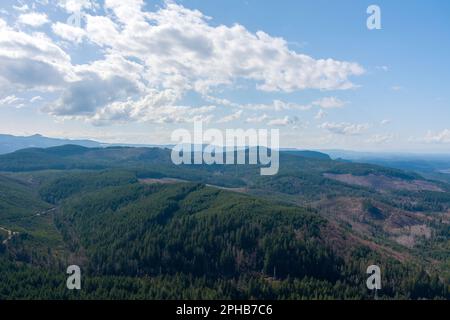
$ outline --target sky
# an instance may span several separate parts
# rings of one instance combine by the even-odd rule
[[[265,1],[255,0],[179,0],[175,1],[137,0],[2,0],[0,6],[0,133],[23,135],[40,134],[51,137],[96,139],[103,142],[161,144],[171,143],[171,133],[178,128],[193,129],[193,121],[202,121],[207,128],[280,129],[281,146],[305,149],[341,149],[365,151],[450,153],[450,2],[437,0],[395,1],[376,0],[316,1],[294,0]],[[381,29],[368,29],[369,5],[377,5],[380,9]]]

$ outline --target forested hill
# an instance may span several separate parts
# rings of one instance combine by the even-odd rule
[[[300,298],[370,298],[372,294],[365,287],[365,269],[367,264],[378,263],[390,270],[383,293],[384,297],[412,298],[427,297],[445,297],[447,293],[445,286],[413,263],[401,263],[383,252],[367,246],[363,240],[349,235],[345,236],[339,230],[314,212],[292,206],[276,204],[241,194],[190,183],[164,184],[144,184],[132,182],[116,185],[115,173],[111,172],[102,186],[92,187],[89,191],[61,197],[58,212],[54,217],[54,224],[65,244],[66,259],[47,268],[42,275],[39,266],[47,260],[44,253],[32,263],[27,255],[34,255],[26,249],[34,244],[32,235],[26,238],[18,237],[5,249],[13,254],[15,247],[21,248],[21,255],[16,255],[15,260],[29,262],[16,270],[8,259],[8,253],[2,257],[5,272],[1,272],[0,291],[7,297],[22,298],[35,295],[38,290],[44,297],[59,298],[223,298],[295,299]],[[57,267],[68,263],[81,265],[86,275],[86,289],[72,296],[60,288],[64,270]],[[20,292],[8,286],[13,282],[19,284]],[[114,186],[106,186],[109,181]]]
[[[170,162],[170,150],[145,148],[86,148],[72,145],[46,149],[26,149],[0,157],[0,268],[0,298],[45,298],[206,299],[250,298],[275,299],[373,298],[373,294],[365,286],[367,265],[378,264],[383,271],[383,290],[379,292],[379,298],[450,298],[448,285],[449,247],[449,188],[445,183],[427,180],[415,174],[371,165],[334,161],[320,155],[281,153],[279,175],[261,177],[257,166],[175,166]],[[66,267],[71,264],[81,265],[83,272],[83,290],[74,293],[65,289]]]

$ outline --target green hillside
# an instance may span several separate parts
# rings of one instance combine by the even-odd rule
[[[90,149],[72,146],[48,149],[29,149],[0,157],[4,173],[0,175],[0,236],[0,267],[0,298],[124,299],[232,299],[371,299],[374,295],[365,288],[366,268],[372,264],[380,265],[383,271],[383,288],[378,297],[388,299],[449,298],[448,284],[449,246],[449,188],[445,183],[426,180],[415,174],[371,165],[347,163],[286,152],[281,154],[280,174],[270,177],[261,177],[257,166],[175,166],[171,164],[169,150],[138,148]],[[83,291],[73,293],[65,289],[65,266],[79,264],[83,271]],[[35,152],[52,160],[33,163]],[[9,236],[7,230],[17,233],[6,243],[2,243]],[[17,157],[22,169],[14,165]],[[64,164],[62,168],[54,167],[54,163]]]

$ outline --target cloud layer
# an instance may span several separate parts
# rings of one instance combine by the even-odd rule
[[[144,2],[140,0],[121,1],[117,0],[105,0],[103,15],[96,1],[68,1],[58,4],[69,14],[85,9],[79,25],[59,21],[51,24],[52,35],[9,26],[5,21],[0,19],[0,83],[4,91],[37,90],[54,92],[57,97],[42,110],[59,117],[74,117],[98,123],[113,121],[150,121],[158,123],[188,121],[200,116],[207,118],[207,112],[215,108],[207,102],[196,107],[186,106],[181,102],[187,93],[194,92],[205,98],[224,87],[233,88],[242,80],[251,82],[255,90],[286,93],[308,89],[325,90],[343,90],[355,87],[350,78],[364,73],[364,69],[357,63],[331,59],[317,59],[291,50],[283,38],[273,37],[262,31],[252,33],[240,24],[230,26],[213,24],[211,18],[196,10],[192,10],[169,1],[157,11],[144,11]],[[100,57],[84,64],[75,64],[66,48],[83,44],[97,47]],[[336,98],[326,98],[305,106],[276,101],[270,106],[276,110],[287,109],[307,109],[315,105],[324,108],[341,108],[345,103]],[[37,28],[49,22],[46,14],[37,12],[27,12],[28,8],[21,8],[17,23]],[[238,119],[243,115],[240,110],[221,120],[226,122]],[[278,125],[293,123],[291,117],[274,120]]]
[[[328,130],[330,132],[335,134],[344,135],[357,135],[361,134],[371,127],[367,124],[355,124],[343,122],[340,123],[326,122],[319,126],[319,128]]]

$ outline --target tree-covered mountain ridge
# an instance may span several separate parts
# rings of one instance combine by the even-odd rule
[[[445,183],[427,180],[414,173],[371,165],[334,161],[326,157],[288,152],[281,152],[279,175],[271,177],[261,177],[257,166],[174,166],[170,160],[170,150],[157,148],[85,148],[73,145],[46,149],[28,149],[0,156],[0,205],[0,226],[18,233],[5,244],[0,246],[2,270],[0,290],[0,298],[142,298],[285,299],[372,298],[373,294],[365,286],[367,265],[381,265],[384,289],[379,292],[381,298],[448,298],[449,188]],[[65,267],[69,264],[81,265],[85,282],[82,291],[75,293],[65,289]],[[392,181],[396,188],[385,188]]]

